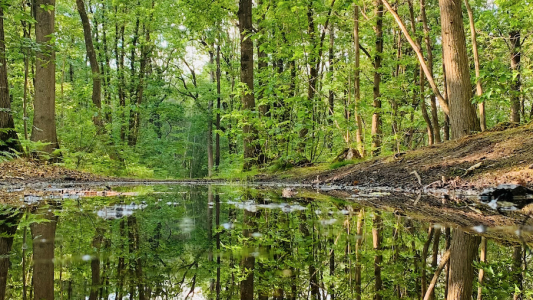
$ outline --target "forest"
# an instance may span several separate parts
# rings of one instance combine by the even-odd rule
[[[528,123],[533,113],[531,59],[533,20],[529,12],[530,2],[515,0],[475,1],[443,0],[355,0],[240,1],[108,0],[1,0],[0,5],[0,147],[3,159],[24,156],[35,156],[72,168],[114,176],[169,178],[228,177],[246,171],[287,168],[331,161],[341,153],[350,153],[350,159],[391,154],[456,139],[490,129],[503,122]]]

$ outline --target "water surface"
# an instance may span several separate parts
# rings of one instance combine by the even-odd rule
[[[363,299],[421,299],[428,289],[436,268],[451,245],[451,237],[463,234],[460,229],[438,224],[430,224],[395,213],[375,210],[353,202],[324,197],[312,198],[307,197],[281,198],[281,191],[230,186],[197,186],[159,185],[121,188],[115,188],[121,193],[71,194],[46,200],[36,197],[25,197],[26,205],[20,208],[4,207],[0,209],[0,299],[67,299],[357,299],[358,294]],[[527,243],[516,243],[516,230],[511,230],[509,242],[487,240],[487,262],[480,262],[479,254],[465,265],[474,271],[461,281],[470,288],[474,298],[480,291],[485,299],[512,299],[514,292],[529,300],[532,274],[527,267],[531,258]],[[446,267],[435,284],[433,299],[443,299],[452,287],[447,282]],[[479,290],[478,276],[480,267],[485,270],[483,288]],[[482,238],[472,236],[473,241],[476,254]],[[477,231],[482,232],[487,229],[481,226]]]

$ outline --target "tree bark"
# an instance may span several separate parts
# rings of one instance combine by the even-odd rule
[[[330,78],[330,82],[333,82],[334,76],[334,37],[335,39],[334,30],[334,26],[331,26],[329,31],[330,41],[328,57],[328,63],[329,67],[328,70]],[[328,95],[328,105],[329,103],[328,112],[328,125],[331,126],[333,122],[333,118],[335,105],[335,93],[333,88],[330,88]],[[332,135],[328,137],[328,148],[331,149],[333,148],[333,137]],[[349,134],[349,131],[346,132]]]
[[[54,300],[54,247],[57,219],[57,218],[52,211],[45,210],[42,215],[48,222],[34,223],[30,225],[33,243],[33,258],[34,263],[33,270],[33,281],[34,299],[45,300]]]
[[[473,236],[464,232],[459,229],[455,229],[450,248],[450,264],[447,300],[461,300],[471,299],[473,286],[474,272],[473,262],[477,254],[478,248],[481,238],[477,236]]]
[[[472,98],[469,64],[467,54],[462,12],[462,4],[460,0],[439,0],[439,4],[441,13],[441,22],[442,42],[444,61],[446,68],[446,77],[448,97],[450,112],[451,131],[452,139],[457,139],[470,134],[476,131],[480,131],[480,127],[474,107],[471,102]]]
[[[220,47],[221,39],[219,34],[219,40],[217,45],[216,66],[216,71],[217,93],[217,108],[216,119],[215,123],[217,131],[215,137],[215,168],[217,171],[220,164],[220,141],[221,117],[221,75],[220,52]]]
[[[85,5],[83,0],[76,0],[78,10],[82,23],[85,43],[87,55],[89,59],[91,68],[93,85],[92,94],[92,102],[97,110],[97,115],[93,117],[93,122],[97,128],[97,130],[101,132],[103,129],[103,123],[101,115],[101,107],[102,109],[101,100],[102,89],[101,86],[101,75],[99,65],[97,61],[96,53],[94,47],[92,37],[92,33],[90,23],[85,9]]]
[[[356,139],[358,150],[362,157],[365,155],[364,150],[363,129],[362,118],[357,108],[360,102],[361,93],[360,92],[360,56],[359,33],[359,6],[356,4],[354,4],[354,50],[355,60],[354,64],[355,72],[355,76],[354,80],[355,90],[354,98],[355,104],[355,114],[357,126]]]
[[[512,30],[509,34],[511,49],[511,65],[512,75],[513,79],[511,85],[511,122],[515,122],[520,123],[520,116],[521,106],[520,101],[521,79],[520,72],[521,50],[521,35],[519,30]]]
[[[381,108],[381,96],[380,91],[381,75],[380,71],[382,59],[383,49],[383,0],[375,0],[375,4],[376,24],[374,28],[376,36],[375,46],[376,45],[374,60],[373,97],[373,108],[372,127],[371,131],[372,137],[372,156],[378,156],[381,152],[382,133]]]
[[[473,12],[469,3],[469,0],[464,0],[466,8],[468,13],[472,44],[473,55],[475,67],[476,83],[476,94],[479,98],[483,93],[480,75],[480,66],[478,50],[474,17]],[[485,102],[483,101],[478,104],[478,108],[479,114],[481,131],[485,131],[486,129]]]
[[[245,125],[243,126],[244,154],[244,170],[249,170],[252,165],[256,165],[260,159],[261,149],[258,143],[257,131],[253,122],[255,109],[254,84],[254,73],[253,42],[249,35],[253,32],[252,17],[252,0],[240,0],[238,13],[239,21],[240,38],[241,46],[241,82],[246,86],[246,90],[242,95],[242,106],[245,116]]]
[[[14,122],[12,114],[7,73],[7,66],[5,40],[4,27],[3,21],[4,17],[3,9],[0,5],[0,155],[4,152],[10,152],[14,150],[18,151],[22,151],[16,131],[14,129]]]
[[[208,169],[208,175],[210,178],[213,174],[214,164],[213,141],[213,106],[214,102],[211,97],[208,101],[208,119],[207,142],[207,147]],[[210,65],[214,65],[215,61],[213,50],[209,50],[210,58]],[[215,84],[216,79],[215,78],[215,72],[211,70],[210,73],[210,77],[211,83]]]
[[[55,47],[53,43],[52,37],[54,33],[55,13],[55,0],[35,0],[35,17],[37,24],[35,28],[36,38],[36,42],[40,48],[36,55],[35,87],[34,110],[34,114],[31,141],[48,143],[42,150],[50,155],[54,150],[59,148],[56,131],[55,108]]]

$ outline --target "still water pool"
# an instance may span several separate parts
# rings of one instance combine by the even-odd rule
[[[83,193],[51,198],[27,197],[23,207],[0,206],[0,299],[262,299],[460,299],[465,293],[477,300],[480,294],[485,299],[532,299],[532,273],[529,268],[531,253],[526,242],[484,239],[451,226],[425,222],[396,213],[376,210],[353,202],[325,197],[313,197],[300,193],[291,198],[283,198],[281,190],[248,188],[241,186],[205,186],[155,185],[147,186],[115,188],[113,192]],[[483,272],[483,281],[479,282],[479,274]]]

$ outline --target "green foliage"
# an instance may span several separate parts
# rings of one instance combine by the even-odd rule
[[[78,13],[71,2],[62,0],[51,6],[41,6],[47,10],[55,10],[57,31],[54,35],[56,54],[56,116],[61,153],[66,166],[111,175],[168,178],[206,177],[208,173],[208,142],[219,135],[220,163],[214,175],[223,178],[248,177],[237,175],[243,163],[243,128],[248,124],[256,129],[258,145],[273,172],[287,169],[289,160],[319,162],[329,161],[342,149],[356,146],[356,113],[361,116],[363,145],[368,156],[372,141],[371,124],[374,113],[380,113],[383,144],[380,153],[388,154],[415,148],[428,144],[426,125],[421,112],[421,101],[425,101],[431,114],[431,90],[426,86],[424,95],[420,94],[418,63],[409,44],[400,38],[396,23],[388,13],[384,18],[384,46],[380,90],[381,108],[374,108],[373,59],[375,55],[375,11],[370,3],[360,4],[359,43],[364,49],[360,55],[360,87],[354,85],[355,61],[353,34],[353,3],[349,1],[336,2],[331,8],[328,1],[279,1],[274,4],[267,1],[254,3],[253,14],[254,32],[245,35],[254,42],[254,91],[256,110],[242,111],[241,96],[249,92],[240,81],[240,34],[237,25],[238,2],[221,0],[208,3],[203,1],[142,0],[134,3],[104,0],[86,3],[102,82],[102,109],[97,109],[91,100],[93,76],[88,62],[83,31]],[[484,93],[471,99],[473,103],[485,102],[488,128],[509,119],[510,97],[517,94],[523,103],[522,121],[531,120],[532,101],[527,96],[533,89],[530,54],[533,42],[528,37],[533,21],[524,1],[500,0],[494,3],[472,1],[481,65],[481,77]],[[35,55],[40,49],[34,39],[35,22],[28,7],[15,0],[3,1],[11,104],[18,136],[31,136],[33,119],[34,75]],[[439,89],[443,86],[440,13],[437,1],[428,1],[426,6],[433,52],[433,73]],[[521,70],[510,71],[509,34],[512,30],[522,32]],[[396,7],[399,15],[410,30],[411,14],[407,2]],[[310,66],[317,62],[319,74],[315,88],[309,86]],[[24,112],[25,61],[29,64],[26,117]],[[220,49],[220,95],[216,92],[217,49]],[[311,35],[308,26],[308,12],[312,12],[315,34]],[[444,115],[437,106],[437,116],[443,137]],[[413,2],[414,19],[419,21],[420,3]],[[512,91],[509,84],[518,80],[522,83],[519,91]],[[25,143],[27,151],[33,152],[43,145]],[[425,36],[417,21],[415,39]],[[94,125],[96,116],[104,122],[103,128]],[[220,115],[220,128],[216,128],[216,114]],[[309,90],[314,90],[316,96],[309,98]],[[473,55],[467,36],[469,56]],[[329,103],[330,92],[333,97],[333,108]],[[472,70],[472,84],[477,80]],[[361,97],[356,103],[356,89]],[[208,137],[209,126],[213,135]],[[465,16],[465,29],[469,26]]]

